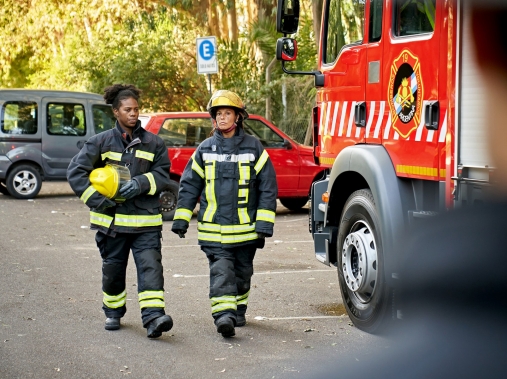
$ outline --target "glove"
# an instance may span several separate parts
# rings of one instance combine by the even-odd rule
[[[257,232],[258,240],[257,238],[256,244],[256,248],[260,249],[264,248],[265,244],[265,239],[268,235],[264,233],[260,232]]]
[[[184,238],[188,228],[188,222],[184,220],[179,219],[174,221],[172,226],[171,231],[178,235],[180,238]]]
[[[120,196],[126,199],[130,199],[140,194],[141,190],[140,186],[137,180],[133,179],[124,184],[120,189]]]
[[[108,198],[104,197],[104,199],[101,203],[100,205],[95,208],[96,211],[101,212],[107,209],[116,205],[116,202]]]
[[[264,238],[268,237],[268,235],[264,233],[260,232],[257,232],[257,235],[259,239],[266,239]]]

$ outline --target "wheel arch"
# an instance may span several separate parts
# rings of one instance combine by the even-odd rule
[[[385,279],[390,285],[398,272],[399,254],[396,243],[404,232],[408,219],[408,212],[414,201],[409,181],[405,181],[397,177],[392,161],[385,148],[381,145],[356,145],[345,148],[338,156],[330,172],[328,190],[330,196],[326,222],[333,226],[339,227],[341,214],[346,201],[353,192],[360,189],[367,188],[372,192],[381,223],[381,236],[384,255],[384,262],[386,273]]]
[[[29,159],[25,159],[23,160],[18,160],[12,163],[9,167],[6,173],[5,177],[7,180],[7,178],[12,171],[17,167],[22,165],[26,165],[33,166],[38,172],[41,177],[41,180],[44,181],[45,179],[44,175],[44,171],[40,164],[35,161]]]

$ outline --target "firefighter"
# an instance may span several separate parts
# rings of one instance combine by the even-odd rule
[[[164,142],[157,136],[144,130],[138,119],[140,90],[134,86],[116,84],[105,89],[104,98],[107,104],[111,104],[116,118],[115,127],[90,138],[78,154],[72,159],[67,172],[68,181],[73,190],[90,209],[91,229],[97,230],[95,239],[103,261],[102,270],[103,310],[106,316],[105,330],[116,330],[120,328],[120,320],[126,313],[126,270],[130,249],[133,255],[137,270],[139,303],[143,323],[149,338],[156,338],[172,328],[173,322],[170,316],[165,314],[163,269],[161,261],[161,241],[162,217],[160,213],[159,194],[168,185],[170,163]],[[126,169],[130,179],[123,183]]]
[[[265,239],[272,236],[275,218],[277,191],[277,184],[274,168],[267,153],[258,139],[245,133],[242,125],[248,114],[240,97],[232,91],[220,90],[213,94],[206,108],[213,119],[214,128],[211,136],[200,144],[188,163],[181,178],[177,207],[172,228],[173,232],[184,238],[194,209],[200,197],[200,207],[197,218],[198,222],[198,242],[209,261],[211,309],[217,331],[224,337],[231,337],[235,335],[235,326],[242,326],[246,324],[245,316],[249,297],[251,280],[253,273],[253,261],[257,248],[263,248]]]

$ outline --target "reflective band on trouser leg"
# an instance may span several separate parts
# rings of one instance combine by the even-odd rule
[[[248,292],[242,295],[240,295],[236,296],[236,301],[238,306],[241,305],[245,305],[245,307],[248,303],[249,291]]]
[[[160,291],[143,291],[138,294],[139,300],[139,304],[141,309],[146,308],[164,308],[165,304],[164,303],[164,293],[161,289]]]
[[[238,216],[241,224],[245,224],[250,223],[250,218],[248,214],[247,210],[249,191],[250,170],[249,161],[244,162],[240,161],[239,164],[239,177],[238,194]]]
[[[136,227],[140,227],[157,226],[162,225],[162,217],[160,214],[156,215],[130,215],[116,214],[114,222],[115,226]]]
[[[145,159],[151,162],[153,162],[154,158],[154,154],[146,151],[140,150],[136,150],[135,155],[136,158],[140,158]]]
[[[268,210],[262,209],[260,209],[257,211],[257,215],[256,220],[260,221],[264,221],[274,223],[275,221],[275,212]]]
[[[215,195],[215,161],[206,161],[205,164],[205,194],[207,203],[207,207],[204,213],[203,217],[203,221],[212,222],[217,209],[217,203]]]
[[[152,173],[146,173],[142,175],[144,175],[148,178],[150,185],[150,191],[146,194],[151,195],[155,194],[157,187],[156,188],[156,183],[154,177]]]
[[[213,297],[209,300],[211,300],[212,314],[228,310],[232,310],[236,311],[237,309],[236,300],[236,296],[222,296],[220,297]]]
[[[254,169],[258,175],[259,171],[260,172],[269,158],[269,156],[266,150],[265,149],[259,158],[255,166],[254,165]]]
[[[198,174],[201,178],[204,178],[204,171],[200,165],[196,162],[194,158],[195,154],[195,151],[191,158],[192,162],[192,167],[191,165],[192,170]]]
[[[108,295],[107,293],[103,292],[103,303],[106,307],[111,308],[113,309],[118,308],[125,306],[126,302],[126,296],[127,294],[125,289],[123,292],[118,295]]]
[[[102,226],[108,228],[109,228],[113,220],[113,217],[103,214],[91,211],[90,214],[90,223],[96,225]]]
[[[191,210],[183,208],[180,208],[176,210],[173,220],[177,220],[179,219],[184,220],[188,222],[190,222],[193,213]]]
[[[102,160],[105,161],[107,158],[111,160],[117,161],[121,161],[122,155],[122,153],[114,152],[110,151],[102,154],[101,155]]]
[[[93,193],[97,192],[95,188],[93,186],[89,186],[83,193],[80,198],[83,202],[83,203],[87,204],[86,203],[89,198]]]

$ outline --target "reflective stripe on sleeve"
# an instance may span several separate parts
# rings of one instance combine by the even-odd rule
[[[97,192],[95,188],[94,187],[90,185],[83,193],[80,198],[85,204],[93,193]]]
[[[146,173],[142,175],[144,175],[148,178],[150,185],[150,190],[148,193],[148,195],[154,195],[157,189],[156,184],[154,177],[152,173]]]
[[[236,301],[238,306],[241,305],[247,305],[248,303],[248,299],[250,290],[245,294],[236,296]]]
[[[136,227],[136,228],[141,227],[157,226],[162,225],[162,218],[161,214],[153,215],[132,215],[116,214],[114,222],[115,226]]]
[[[211,301],[212,314],[220,312],[227,310],[237,310],[236,300],[236,296],[223,296],[219,297],[213,297],[210,299]]]
[[[115,161],[121,161],[122,155],[122,153],[114,152],[110,151],[102,154],[101,155],[102,160],[104,161],[108,158]]]
[[[263,221],[270,222],[274,224],[275,220],[275,212],[268,210],[263,209],[259,209],[257,212],[257,215],[256,220],[259,221]]]
[[[160,291],[143,291],[138,294],[140,309],[153,307],[158,308],[164,308],[165,304],[164,303],[164,293],[161,289]]]
[[[180,208],[176,210],[173,220],[177,220],[180,219],[190,222],[193,213],[191,210],[183,208]]]
[[[90,223],[96,225],[102,226],[108,228],[109,228],[113,220],[113,217],[103,214],[96,212],[91,211],[90,214]]]
[[[266,150],[265,149],[259,158],[255,166],[254,165],[254,169],[258,175],[259,171],[260,172],[269,158],[269,156]]]
[[[111,308],[119,308],[126,305],[126,296],[127,294],[125,289],[123,292],[118,295],[108,295],[107,293],[103,292],[103,302],[106,307]]]
[[[154,154],[146,151],[140,150],[136,150],[135,155],[136,158],[140,158],[145,159],[151,162],[153,162],[154,158]]]
[[[201,166],[197,163],[194,157],[195,155],[195,151],[194,153],[191,157],[192,162],[192,166],[191,167],[193,171],[197,173],[200,177],[204,179],[204,171]]]

